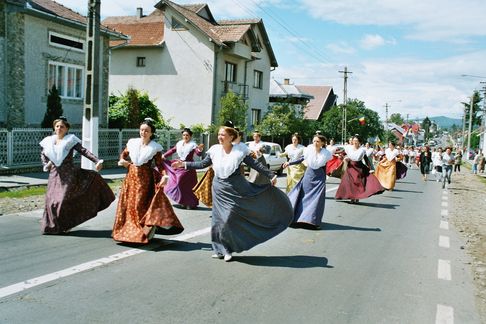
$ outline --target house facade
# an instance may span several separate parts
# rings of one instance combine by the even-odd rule
[[[270,70],[278,65],[261,19],[216,21],[207,4],[187,5],[179,5],[171,1],[160,1],[153,12],[146,16],[138,8],[136,16],[124,17],[109,17],[104,20],[103,24],[130,36],[130,40],[124,43],[116,42],[111,43],[110,93],[124,93],[130,87],[147,92],[159,108],[163,116],[173,127],[188,126],[199,124],[208,125],[217,123],[221,98],[230,90],[242,96],[248,105],[247,125],[250,130],[261,120],[268,108]]]
[[[51,0],[7,0],[0,2],[0,72],[0,127],[39,127],[46,111],[47,97],[50,89],[55,85],[61,97],[64,114],[74,126],[82,124],[84,97],[84,72],[86,48],[86,18],[79,14]],[[109,58],[109,39],[127,38],[123,35],[103,28],[100,37],[100,74],[99,78],[100,90],[100,126],[107,126]]]

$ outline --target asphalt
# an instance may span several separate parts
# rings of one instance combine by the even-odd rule
[[[32,173],[26,173],[11,175],[0,175],[0,191],[6,191],[17,188],[37,186],[47,185],[48,176],[48,172],[34,172]],[[125,177],[126,173],[126,168],[111,168],[109,169],[102,169],[100,172],[101,176],[106,180],[110,180],[121,179]]]

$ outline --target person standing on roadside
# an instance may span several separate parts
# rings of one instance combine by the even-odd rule
[[[454,172],[460,172],[460,168],[462,161],[462,153],[460,149],[457,149],[456,152],[454,166]]]
[[[425,146],[420,154],[419,158],[419,162],[421,173],[423,178],[423,182],[427,180],[427,176],[430,171],[430,166],[432,162],[432,158],[429,146]]]
[[[41,221],[41,228],[42,234],[60,234],[65,233],[74,227],[96,216],[98,212],[106,208],[116,199],[110,188],[97,172],[80,168],[73,163],[74,150],[93,162],[97,171],[101,170],[103,161],[99,159],[81,145],[81,140],[72,134],[68,134],[70,125],[66,118],[62,116],[53,121],[54,135],[46,137],[39,143],[42,148],[41,158],[45,171],[49,173],[44,212]]]
[[[454,158],[452,155],[451,151],[452,151],[450,147],[448,147],[445,152],[441,154],[442,166],[442,173],[443,183],[442,188],[444,189],[446,185],[446,180],[448,185],[451,183],[451,176],[454,163]]]
[[[484,173],[486,161],[484,154],[481,152],[479,153],[478,166],[478,172],[480,173]]]
[[[478,172],[479,154],[477,154],[477,151],[476,153],[473,160],[472,167],[472,172],[473,174],[477,174]]]

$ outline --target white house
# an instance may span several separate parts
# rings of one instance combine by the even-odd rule
[[[255,19],[216,21],[207,4],[187,5],[179,5],[171,1],[161,1],[155,5],[155,10],[147,16],[143,15],[142,9],[138,7],[136,16],[122,17],[108,17],[102,23],[131,37],[128,42],[111,43],[110,92],[116,94],[124,92],[130,87],[147,92],[159,108],[163,116],[174,127],[178,127],[182,124],[189,126],[196,124],[210,125],[216,123],[220,106],[220,99],[230,90],[243,96],[249,107],[247,124],[249,128],[258,123],[268,108],[270,71],[278,65],[261,19]]]
[[[47,94],[54,84],[59,91],[65,116],[75,125],[80,125],[82,121],[84,99],[84,72],[86,48],[86,18],[66,7],[52,0],[7,0],[0,3],[0,127],[16,127],[39,126],[43,119],[46,110]],[[100,35],[100,62],[101,72],[99,77],[100,93],[100,124],[107,125],[108,90],[108,75],[109,61],[108,50],[109,40],[126,38],[127,37],[102,27]]]

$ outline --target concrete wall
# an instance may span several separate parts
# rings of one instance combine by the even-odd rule
[[[110,93],[125,92],[129,87],[148,92],[149,96],[156,104],[164,117],[173,127],[177,128],[182,124],[189,126],[200,124],[209,125],[212,121],[213,76],[214,62],[213,44],[191,25],[187,24],[188,31],[174,31],[170,29],[170,21],[165,24],[164,38],[165,42],[163,48],[120,48],[112,51],[110,74]],[[136,67],[136,56],[146,57],[146,68]],[[167,10],[166,15],[170,19],[173,13]],[[183,17],[175,17],[180,21],[184,21]]]

